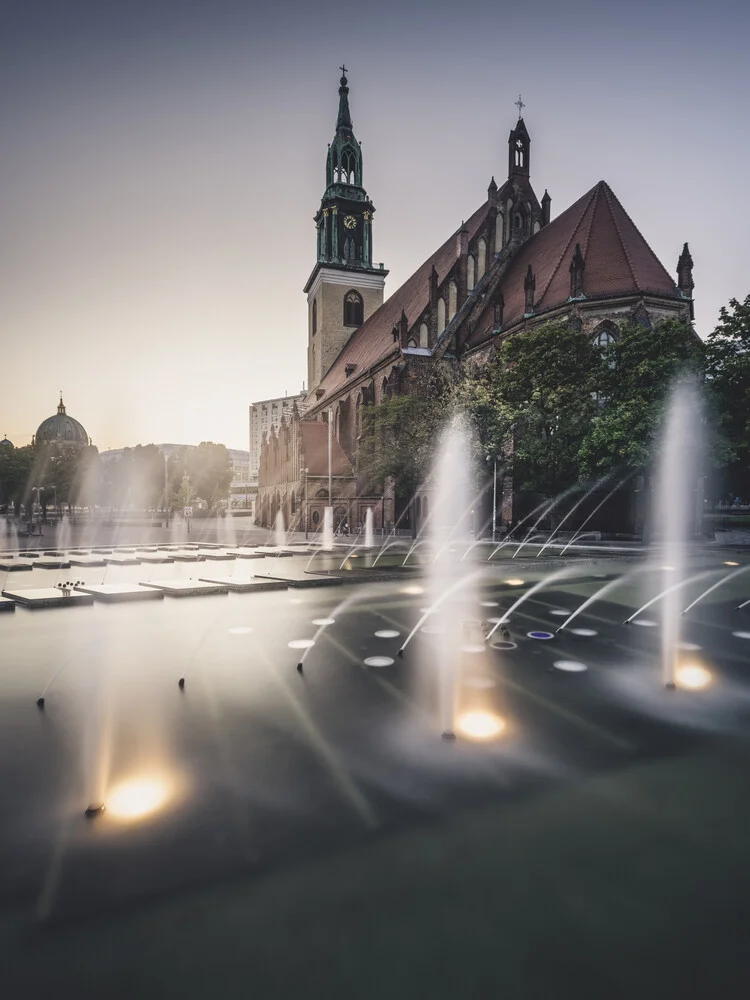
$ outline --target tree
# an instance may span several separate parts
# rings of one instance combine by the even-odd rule
[[[655,441],[661,429],[670,388],[679,377],[690,375],[701,379],[704,360],[703,345],[690,325],[677,320],[668,320],[654,329],[637,323],[623,326],[617,339],[604,350],[598,374],[598,408],[580,448],[580,467],[583,474],[596,476],[617,471],[633,471],[648,472],[655,458]]]
[[[386,479],[395,479],[397,508],[410,507],[418,487],[426,480],[432,466],[441,431],[451,414],[454,402],[454,375],[447,367],[430,365],[421,370],[415,370],[411,376],[410,393],[385,399],[380,404],[363,407],[362,429],[357,458],[359,476],[369,482],[371,491],[383,489]],[[416,531],[416,520],[411,518],[412,531]]]
[[[197,448],[188,450],[186,457],[187,472],[189,476],[192,495],[202,500],[209,509],[216,507],[219,502],[228,497],[233,472],[231,457],[225,445],[211,442],[201,442]]]
[[[35,446],[29,445],[15,448],[8,446],[0,447],[0,505],[14,504],[16,514],[27,497],[30,486],[37,485],[30,480],[35,466],[39,449]]]
[[[719,435],[718,447],[715,452],[719,464],[725,466],[726,486],[735,494],[750,497],[750,294],[741,302],[731,298],[729,308],[721,307],[719,323],[706,340],[706,367],[707,389]]]
[[[512,456],[515,489],[555,494],[576,481],[579,473],[579,451],[596,411],[595,390],[602,371],[601,355],[588,335],[564,322],[549,322],[529,331],[519,333],[505,341],[493,359],[470,376],[459,390],[458,397],[471,415],[480,445],[489,456]]]

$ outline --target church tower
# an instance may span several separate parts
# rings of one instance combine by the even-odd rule
[[[308,300],[308,384],[310,392],[316,388],[352,334],[383,302],[386,271],[382,265],[373,266],[373,206],[363,186],[362,150],[354,134],[348,98],[349,91],[346,69],[343,65],[339,91],[339,106],[334,139],[328,150],[326,165],[326,185],[320,207],[315,217],[317,232],[317,261],[304,289]]]

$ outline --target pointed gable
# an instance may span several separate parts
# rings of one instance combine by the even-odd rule
[[[570,298],[570,266],[576,244],[580,244],[585,262],[583,293],[587,299],[649,293],[673,298],[677,297],[676,285],[605,181],[601,181],[579,200],[522,245],[509,263],[500,283],[504,304],[504,328],[509,327],[523,318],[525,307],[524,279],[530,264],[536,279],[534,311],[537,315],[563,305]]]

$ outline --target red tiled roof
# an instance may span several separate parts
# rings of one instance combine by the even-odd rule
[[[393,328],[399,323],[402,311],[406,314],[409,328],[414,324],[429,303],[429,278],[434,265],[438,275],[438,283],[442,282],[458,258],[457,231],[450,236],[448,240],[415,271],[352,336],[318,386],[326,392],[319,401],[313,393],[308,398],[310,410],[323,405],[347,382],[345,368],[347,364],[356,364],[356,374],[364,371],[391,353],[394,349]],[[465,224],[470,242],[475,237],[486,217],[488,206],[486,201],[470,218]]]
[[[650,292],[677,298],[675,282],[659,261],[606,182],[600,181],[584,196],[522,245],[509,264],[499,284],[504,300],[503,327],[509,327],[523,317],[525,308],[524,278],[530,263],[536,279],[535,314],[563,305],[570,296],[570,263],[576,243],[580,243],[585,263],[583,290],[586,298]]]
[[[300,427],[305,463],[309,476],[328,476],[328,424],[322,421],[309,421],[301,420]],[[352,465],[339,443],[333,434],[331,470],[333,476],[354,476],[354,471]]]

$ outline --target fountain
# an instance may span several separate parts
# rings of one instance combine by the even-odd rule
[[[333,529],[333,508],[327,505],[324,509],[322,549],[330,552],[334,548],[333,538],[334,534]]]
[[[286,534],[283,510],[279,509],[276,516],[274,531],[274,543],[276,547],[280,549],[286,547]]]
[[[695,533],[695,520],[698,513],[694,493],[698,473],[697,460],[701,435],[701,402],[695,385],[689,381],[682,381],[673,391],[666,417],[655,497],[654,519],[662,542],[662,554],[664,562],[661,659],[663,683],[667,689],[674,689],[681,628],[680,585],[686,580],[687,542]]]
[[[364,544],[365,548],[370,549],[374,547],[373,511],[371,507],[368,507],[366,511],[365,520],[365,531]]]

